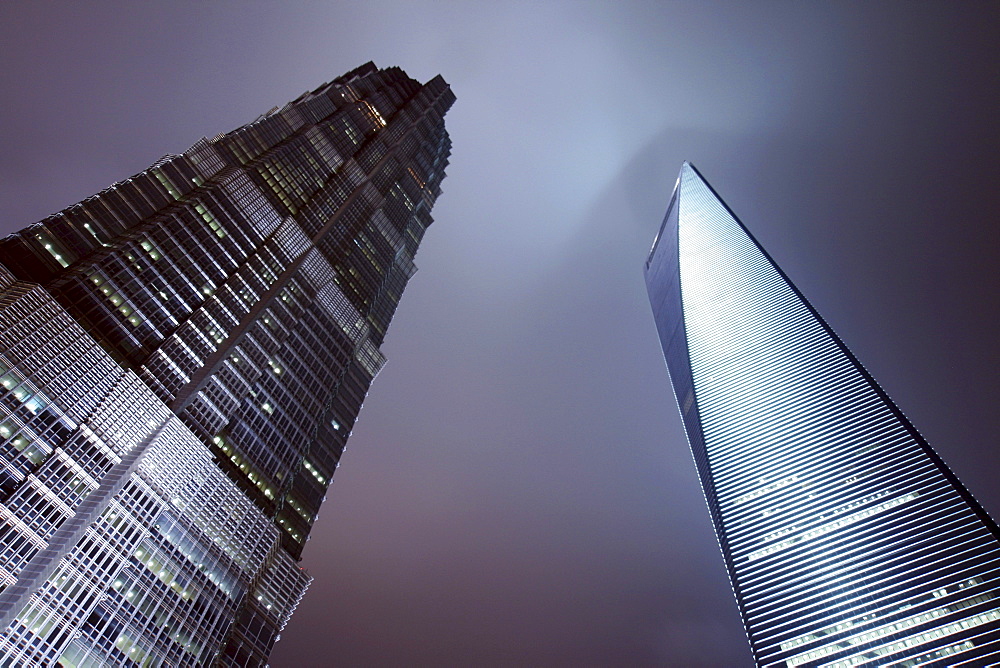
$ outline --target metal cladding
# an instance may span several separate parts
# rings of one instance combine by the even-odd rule
[[[755,660],[762,666],[978,666],[1000,661],[1000,531],[867,372],[692,166],[685,162],[663,224],[645,266],[647,288],[675,394]]]
[[[148,169],[0,242],[0,666],[260,666],[311,580],[296,564],[370,385],[385,361],[379,347],[407,281],[415,271],[413,260],[440,189],[451,146],[442,118],[455,99],[441,76],[421,85],[397,68],[379,69],[369,63],[234,131],[199,141],[183,154],[166,156]]]

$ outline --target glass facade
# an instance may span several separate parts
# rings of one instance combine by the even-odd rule
[[[645,266],[647,288],[674,391],[755,660],[760,666],[980,666],[1000,661],[1000,531],[858,361],[693,167],[685,162],[663,224]]]
[[[421,85],[397,68],[379,69],[369,63],[234,131],[199,141],[183,154],[166,156],[143,172],[0,241],[0,584],[0,666],[262,665],[310,580],[297,563],[370,384],[385,361],[379,347],[407,281],[415,271],[413,260],[445,173],[451,145],[442,118],[455,99],[441,76]]]

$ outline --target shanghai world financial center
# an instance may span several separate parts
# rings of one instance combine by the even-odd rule
[[[760,666],[981,666],[1000,662],[1000,531],[864,368],[694,168],[685,163],[645,269],[650,302],[677,401],[755,660]]]
[[[431,218],[451,147],[442,118],[455,99],[441,76],[421,85],[397,68],[378,69],[370,62],[229,133],[199,141],[182,154],[165,156],[148,169],[0,241],[0,616],[0,666],[261,666],[311,579],[296,565],[371,382],[385,361],[379,349],[407,281],[415,272],[413,257]]]

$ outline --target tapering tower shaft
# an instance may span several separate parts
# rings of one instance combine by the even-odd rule
[[[645,265],[647,288],[675,394],[756,663],[763,666],[982,665],[986,656],[1000,661],[1000,545],[997,527],[828,325],[811,306],[691,164],[684,164],[661,229]]]

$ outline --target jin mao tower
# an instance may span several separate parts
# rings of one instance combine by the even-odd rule
[[[755,660],[760,666],[979,666],[1000,662],[1000,530],[694,167],[685,162],[661,228],[645,265],[647,288],[673,388]]]
[[[397,68],[378,69],[370,62],[229,133],[206,139],[0,242],[0,666],[261,666],[309,583],[297,562],[372,380],[385,361],[380,346],[407,281],[445,172],[451,145],[442,119],[455,98],[440,75],[422,85]]]

